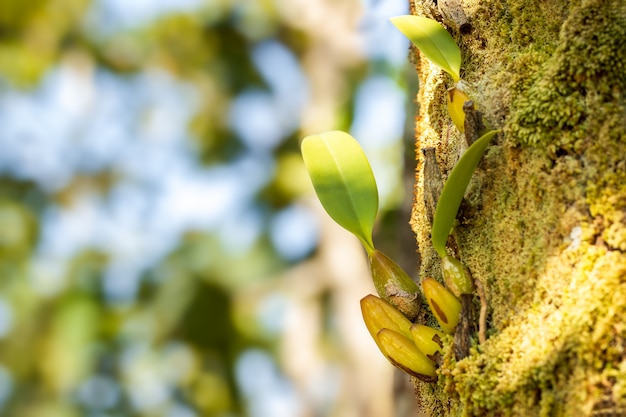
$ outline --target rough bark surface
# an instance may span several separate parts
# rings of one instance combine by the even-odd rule
[[[487,341],[481,345],[473,339],[470,356],[456,363],[451,349],[446,351],[437,385],[414,381],[419,405],[433,416],[626,416],[626,2],[622,0],[463,0],[432,3],[428,0],[414,0],[412,13],[440,20],[454,36],[463,51],[462,77],[470,86],[469,93],[488,123],[502,131],[485,155],[470,184],[457,218],[458,224],[448,247],[484,286],[488,302]],[[421,82],[417,99],[420,107],[416,120],[417,173],[412,221],[422,259],[420,274],[441,279],[438,257],[430,243],[430,224],[424,202],[423,149],[435,147],[439,169],[445,179],[466,145],[447,115],[445,95],[453,80],[414,51],[414,62]]]

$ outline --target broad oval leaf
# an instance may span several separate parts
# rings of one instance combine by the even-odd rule
[[[378,192],[374,176],[366,156],[359,144],[351,135],[341,131],[331,131],[322,134],[307,136],[303,141],[301,147],[304,162],[318,197],[323,207],[333,220],[359,238],[369,253],[373,252],[372,232],[378,209]]]
[[[429,60],[451,75],[455,82],[460,81],[461,51],[448,31],[439,23],[434,20],[419,16],[405,15],[391,18],[391,22],[411,41],[412,41]]]
[[[479,162],[489,143],[499,131],[490,131],[478,139],[467,149],[451,172],[444,186],[437,205],[434,217],[431,235],[433,246],[442,259],[446,256],[445,245],[451,230],[466,189],[473,174]]]

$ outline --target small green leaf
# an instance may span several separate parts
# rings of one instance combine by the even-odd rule
[[[451,172],[444,186],[438,202],[434,217],[431,235],[434,248],[443,259],[446,255],[445,246],[466,189],[473,174],[479,162],[489,143],[499,131],[490,131],[478,139],[467,149]]]
[[[374,176],[366,156],[357,141],[347,133],[339,131],[332,131],[316,135],[307,136],[303,141],[301,147],[305,165],[308,171],[317,195],[322,205],[333,220],[359,238],[369,254],[375,249],[372,240],[372,231],[378,208],[378,192]]]
[[[461,53],[460,49],[452,37],[443,26],[434,20],[422,17],[409,15],[404,15],[391,18],[391,22],[410,40],[412,41],[429,60],[451,75],[455,83],[460,80]]]

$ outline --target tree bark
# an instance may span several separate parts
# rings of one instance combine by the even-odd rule
[[[469,84],[469,93],[489,125],[502,131],[487,151],[468,188],[448,247],[484,287],[488,306],[486,342],[479,344],[475,333],[469,357],[457,362],[451,349],[446,350],[439,380],[435,385],[414,381],[419,406],[431,415],[504,416],[626,416],[626,99],[626,1],[616,0],[439,0],[438,6],[427,0],[414,0],[412,13],[440,20],[461,46],[463,58],[461,77]],[[439,259],[430,242],[430,224],[424,198],[423,149],[435,147],[439,168],[444,180],[466,146],[461,133],[453,127],[446,110],[446,89],[452,86],[452,79],[413,50],[414,61],[420,80],[416,126],[416,196],[411,223],[421,255],[420,275],[441,278]]]

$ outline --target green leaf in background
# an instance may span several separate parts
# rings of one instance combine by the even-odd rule
[[[452,37],[443,26],[434,20],[422,17],[409,15],[404,15],[391,18],[391,22],[410,40],[412,41],[429,60],[451,75],[455,83],[460,80],[461,53],[460,49]]]
[[[498,132],[494,130],[488,132],[477,140],[467,149],[451,172],[444,186],[435,211],[431,235],[434,248],[443,259],[446,255],[445,246],[466,189],[473,174],[479,162],[489,143]]]
[[[301,147],[304,162],[318,197],[322,205],[333,220],[359,238],[369,254],[373,251],[372,231],[378,208],[378,192],[374,176],[366,156],[357,141],[347,133],[339,131],[332,131],[316,135],[310,135],[303,140]]]

